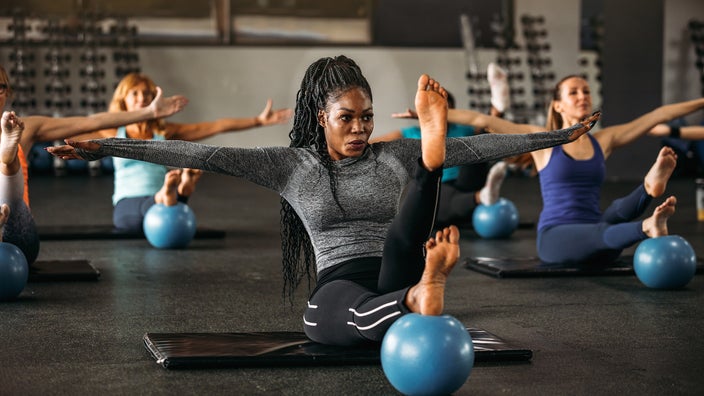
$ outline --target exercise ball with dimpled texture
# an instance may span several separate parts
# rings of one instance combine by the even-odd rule
[[[506,238],[512,234],[518,226],[519,220],[519,214],[515,205],[509,200],[501,197],[498,201],[491,205],[478,205],[473,212],[472,222],[474,230],[483,238],[489,239]]]
[[[689,242],[680,236],[673,235],[644,239],[636,249],[633,260],[634,270],[638,279],[648,287],[659,289],[673,289],[683,287],[690,282],[696,272],[697,260],[695,252]]]
[[[149,209],[145,215],[143,223],[143,229],[146,237],[150,244],[156,248],[171,249],[185,248],[192,240],[196,232],[196,220],[193,212],[188,205],[180,202],[172,206],[168,206],[161,204],[155,204]]]
[[[383,339],[381,347],[381,361],[383,370],[390,383],[400,392],[407,395],[450,394],[459,389],[466,381],[470,374],[474,361],[474,350],[471,337],[465,326],[454,317],[448,315],[434,316],[411,313],[402,316],[391,325]]]
[[[0,242],[0,301],[6,301],[15,299],[22,291],[25,287],[28,279],[29,270],[27,261],[24,255],[20,249],[11,243]]]

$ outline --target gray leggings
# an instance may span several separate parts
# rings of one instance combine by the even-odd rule
[[[7,204],[10,209],[10,215],[2,230],[3,242],[10,243],[18,247],[24,254],[27,261],[30,266],[36,259],[39,252],[39,240],[35,223],[29,208],[23,200],[24,188],[24,178],[21,170],[15,174],[10,176],[0,174],[0,204]]]
[[[23,252],[28,263],[30,266],[36,259],[39,252],[40,244],[36,226],[30,211],[24,202],[22,202],[11,207],[11,214],[3,229],[3,242],[11,243],[16,246]]]

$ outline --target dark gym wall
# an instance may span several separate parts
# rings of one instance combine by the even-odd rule
[[[603,2],[604,23],[602,84],[603,104],[603,126],[627,122],[657,107],[662,105],[663,55],[663,22],[664,0],[619,0]],[[642,177],[653,163],[660,145],[657,139],[644,137],[623,148],[615,151],[607,162],[608,178],[638,179]]]
[[[439,2],[435,0],[382,0],[376,2],[372,15],[372,30],[373,44],[383,46],[420,47],[462,47],[460,24],[460,15],[467,14],[473,19],[474,37],[477,42],[477,47],[488,48],[496,47],[493,41],[495,35],[491,27],[491,22],[497,18],[512,20],[511,10],[512,0],[504,0],[487,1],[481,0],[443,0]]]

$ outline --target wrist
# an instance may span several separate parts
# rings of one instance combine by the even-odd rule
[[[681,135],[681,131],[679,126],[670,126],[670,134],[669,136],[673,138],[680,138]]]
[[[263,122],[261,121],[259,117],[255,117],[254,120],[254,127],[262,126],[263,124]]]
[[[157,111],[156,107],[150,105],[142,109],[144,113],[143,114],[143,120],[141,121],[148,121],[146,120],[157,118]]]

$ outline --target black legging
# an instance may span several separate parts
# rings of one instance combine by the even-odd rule
[[[143,224],[144,218],[148,210],[156,203],[153,196],[130,197],[119,200],[114,207],[113,214],[113,223],[115,228],[123,232],[134,233],[138,234],[143,233]],[[188,197],[177,195],[177,201],[186,204],[188,203]]]
[[[475,164],[461,166],[459,172],[457,179],[442,183],[436,222],[436,226],[442,227],[450,225],[467,226],[472,224],[472,216],[477,204],[475,200],[476,193],[485,185],[489,167],[488,163],[484,162]]]
[[[24,253],[27,262],[30,266],[34,263],[38,256],[40,246],[40,242],[35,223],[30,210],[24,202],[21,201],[11,208],[10,215],[3,229],[2,241],[15,245]]]
[[[390,325],[402,315],[410,311],[403,303],[408,289],[419,281],[425,266],[424,244],[430,236],[434,223],[440,186],[441,169],[430,173],[419,165],[414,178],[409,184],[404,200],[388,231],[382,258],[368,258],[353,260],[337,265],[319,274],[319,281],[309,300],[304,316],[304,329],[310,339],[317,342],[336,345],[352,345],[367,342],[380,342]]]

